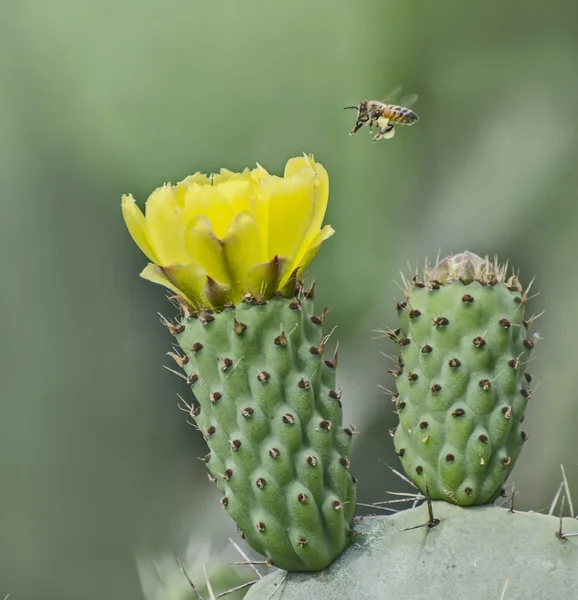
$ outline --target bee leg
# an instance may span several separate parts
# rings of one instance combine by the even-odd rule
[[[389,139],[393,137],[395,133],[394,124],[389,123],[385,128],[380,128],[377,134],[373,139],[373,143],[381,139]]]
[[[389,139],[393,137],[395,133],[394,124],[389,124],[382,132],[382,137],[386,139]]]
[[[357,121],[353,129],[350,133],[352,136],[356,134],[359,129],[363,126],[363,122],[359,121]]]

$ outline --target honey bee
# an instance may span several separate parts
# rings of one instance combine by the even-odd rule
[[[414,112],[405,106],[384,102],[371,100],[369,101],[365,100],[354,106],[348,106],[344,109],[355,109],[358,111],[357,120],[353,129],[349,135],[354,135],[364,124],[368,124],[371,131],[374,127],[378,127],[378,133],[374,136],[373,141],[375,142],[381,139],[389,139],[393,137],[395,133],[394,126],[399,124],[406,125],[410,125],[418,121],[418,115]],[[417,99],[416,95],[406,98],[401,102],[406,105],[412,103]],[[400,88],[393,93],[396,94],[402,88]]]

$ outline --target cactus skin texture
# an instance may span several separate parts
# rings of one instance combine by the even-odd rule
[[[527,403],[531,395],[530,384],[532,377],[524,372],[534,343],[526,337],[528,323],[523,320],[527,296],[514,276],[506,281],[506,270],[468,252],[444,260],[430,272],[425,271],[423,281],[414,280],[406,285],[405,301],[397,305],[400,329],[390,334],[400,348],[400,369],[395,372],[397,392],[394,396],[399,419],[394,435],[395,448],[407,475],[424,494],[427,481],[430,497],[464,506],[489,503],[498,496],[528,436],[521,428]]]
[[[472,507],[465,509],[443,502],[433,502],[433,513],[442,522],[432,530],[423,525],[429,521],[425,505],[386,517],[365,517],[354,521],[357,534],[354,541],[321,577],[299,573],[289,574],[277,571],[268,575],[252,587],[244,600],[301,600],[305,599],[338,600],[410,599],[415,600],[459,599],[478,600],[546,600],[576,597],[578,588],[578,536],[559,539],[556,534],[560,525],[559,518],[536,513],[511,513],[506,509],[489,506]],[[565,517],[562,524],[565,534],[578,533],[578,520]]]
[[[240,532],[252,548],[268,558],[275,566],[290,571],[315,571],[325,568],[349,543],[350,525],[355,505],[355,481],[348,471],[352,431],[342,427],[341,393],[335,387],[336,354],[331,361],[323,358],[325,340],[322,332],[325,313],[314,315],[312,291],[289,299],[277,295],[266,301],[248,297],[239,305],[226,307],[221,313],[186,314],[173,330],[185,355],[172,356],[183,368],[200,406],[193,409],[192,414],[211,451],[205,459],[213,480],[223,494],[221,504],[238,525]]]

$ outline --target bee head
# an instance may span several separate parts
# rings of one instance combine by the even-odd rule
[[[369,120],[368,109],[368,102],[364,100],[359,103],[361,104],[354,106],[348,106],[343,109],[355,109],[358,111],[358,115],[357,119],[361,122],[366,122]]]
[[[368,106],[368,102],[364,100],[356,107],[358,111],[358,121],[365,123],[365,122],[369,121]]]

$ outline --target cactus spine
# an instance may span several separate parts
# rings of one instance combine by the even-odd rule
[[[355,505],[355,481],[348,471],[352,431],[342,427],[341,395],[334,382],[338,356],[326,361],[323,356],[326,340],[322,331],[325,314],[315,315],[313,309],[313,289],[287,300],[279,294],[266,301],[248,296],[237,306],[229,305],[221,312],[192,313],[186,309],[179,323],[172,327],[184,355],[172,355],[186,372],[187,380],[199,403],[191,412],[211,451],[205,459],[213,480],[223,494],[221,505],[235,521],[249,545],[281,569],[306,571],[324,569],[349,543],[349,528]]]

